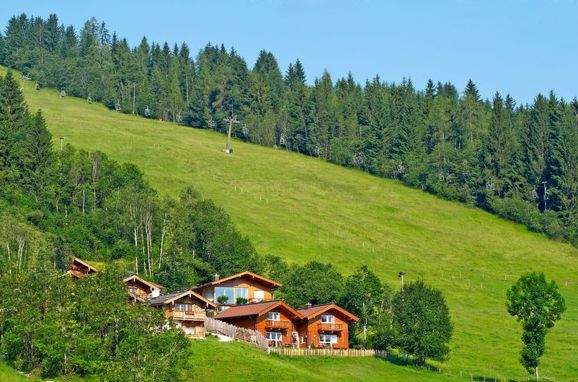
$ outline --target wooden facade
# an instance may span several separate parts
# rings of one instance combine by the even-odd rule
[[[319,348],[346,349],[349,347],[349,323],[355,322],[359,320],[356,316],[335,304],[325,304],[327,305],[314,306],[303,309],[297,310],[303,318],[299,330],[299,347],[304,348],[308,347]]]
[[[219,313],[215,318],[233,325],[244,328],[255,330],[264,335],[267,340],[269,346],[273,347],[288,346],[298,347],[298,334],[301,318],[300,314],[283,301],[270,301],[243,305],[237,305],[229,308]]]
[[[221,312],[214,318],[239,327],[256,330],[264,335],[267,339],[269,346],[274,347],[348,349],[349,345],[349,323],[358,321],[357,317],[335,304],[322,305],[299,310],[295,310],[283,301],[271,301],[259,303],[232,306]]]
[[[165,288],[165,287],[159,284],[145,280],[136,275],[132,275],[124,278],[123,281],[127,288],[127,291],[132,300],[142,302],[146,301],[152,298],[158,297]]]
[[[215,280],[192,289],[196,292],[208,300],[219,305],[236,305],[240,298],[245,303],[255,303],[273,300],[273,294],[274,290],[282,285],[282,284],[253,273],[247,271],[221,279],[216,275]],[[219,296],[227,296],[228,298],[226,302],[219,304]]]
[[[64,274],[71,277],[76,278],[81,278],[89,274],[99,272],[96,268],[87,262],[77,257],[74,257],[70,265],[69,270]]]
[[[158,296],[150,299],[151,306],[163,309],[165,318],[172,321],[177,327],[182,328],[187,336],[194,338],[205,338],[205,327],[204,322],[207,317],[217,306],[191,290],[187,291]]]

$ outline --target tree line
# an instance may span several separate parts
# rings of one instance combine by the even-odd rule
[[[151,43],[144,37],[137,47],[130,47],[127,41],[109,32],[105,24],[94,19],[87,21],[78,33],[74,27],[61,25],[55,14],[45,19],[23,15],[10,18],[4,35],[0,36],[0,63],[24,72],[41,86],[55,87],[73,95],[105,103],[112,109],[224,132],[226,128],[225,117],[233,110],[242,122],[234,127],[233,134],[239,139],[294,151],[404,182],[409,185],[446,198],[477,206],[526,225],[529,229],[577,244],[578,238],[578,153],[577,102],[560,99],[553,94],[537,95],[532,105],[517,105],[511,97],[497,94],[490,100],[482,99],[475,84],[470,80],[462,93],[451,83],[428,82],[423,90],[416,89],[411,81],[405,79],[398,83],[385,82],[377,76],[359,85],[351,75],[334,81],[327,71],[308,85],[303,65],[298,59],[282,72],[273,54],[262,50],[252,69],[233,48],[208,44],[192,59],[189,46]]]

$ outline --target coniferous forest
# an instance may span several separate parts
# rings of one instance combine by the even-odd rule
[[[481,98],[474,82],[470,80],[465,89],[457,89],[453,84],[428,81],[424,89],[416,88],[410,79],[403,79],[398,83],[384,81],[377,76],[360,84],[351,77],[334,79],[326,72],[308,83],[302,63],[298,60],[282,70],[271,52],[262,51],[252,68],[234,49],[208,44],[194,56],[186,44],[171,46],[148,41],[145,36],[136,48],[108,30],[105,23],[92,19],[86,22],[80,31],[60,23],[55,14],[45,19],[23,15],[11,18],[5,33],[0,39],[0,64],[22,71],[41,86],[55,87],[68,94],[102,102],[112,109],[224,132],[226,128],[225,117],[233,110],[242,123],[235,125],[234,134],[239,139],[298,152],[400,181],[442,197],[480,207],[525,225],[532,230],[574,243],[578,243],[578,135],[577,120],[578,100],[560,100],[555,94],[537,95],[531,105],[518,104],[508,95],[495,94],[491,100]]]

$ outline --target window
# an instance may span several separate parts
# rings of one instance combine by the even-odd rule
[[[307,336],[301,336],[301,343],[304,344],[306,343],[306,340]]]
[[[265,298],[264,291],[260,290],[255,290],[254,293],[254,300],[261,301],[263,301]]]
[[[174,310],[179,311],[186,312],[190,312],[194,311],[194,308],[192,304],[175,303],[175,307]]]
[[[271,346],[280,346],[282,343],[282,333],[280,332],[267,332],[267,337],[266,337]]]
[[[236,294],[235,301],[239,298],[243,298],[247,300],[248,300],[248,288],[235,288],[236,290]]]
[[[215,298],[218,303],[220,296],[226,296],[227,298],[226,304],[236,304],[237,298],[243,298],[248,300],[248,288],[222,287],[215,287]]]
[[[235,288],[231,287],[215,287],[215,295],[217,303],[219,301],[219,297],[224,296],[228,297],[225,303],[230,304],[234,304],[236,300],[235,299]]]
[[[280,321],[280,316],[279,312],[268,312],[268,319],[274,321]]]
[[[334,317],[333,315],[322,315],[321,318],[321,323],[325,323],[332,324],[335,322]]]
[[[320,343],[325,344],[333,344],[337,343],[337,336],[335,335],[320,335]]]

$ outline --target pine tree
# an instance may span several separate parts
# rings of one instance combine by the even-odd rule
[[[0,178],[9,182],[22,177],[21,168],[20,157],[24,135],[29,122],[29,114],[22,94],[19,85],[14,76],[12,71],[8,71],[5,77],[1,82],[0,87]]]

